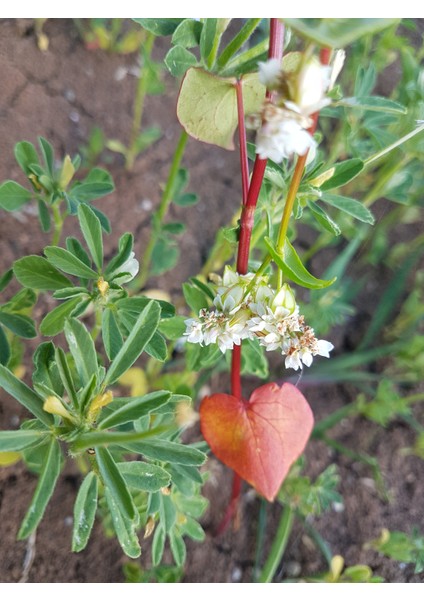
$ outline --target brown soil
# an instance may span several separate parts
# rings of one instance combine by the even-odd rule
[[[49,51],[42,53],[37,49],[31,20],[1,20],[0,25],[0,72],[2,76],[2,92],[0,100],[0,180],[15,179],[24,183],[21,173],[13,158],[13,145],[23,138],[34,143],[40,134],[50,140],[59,154],[74,153],[84,144],[92,127],[99,125],[108,137],[126,139],[130,130],[135,78],[129,75],[117,82],[116,75],[118,69],[135,65],[136,57],[88,51],[81,42],[71,20],[49,20],[44,29],[50,41]],[[422,575],[414,575],[412,567],[383,558],[373,551],[364,549],[364,543],[379,536],[382,527],[410,532],[415,525],[422,528],[424,517],[422,502],[424,495],[423,460],[402,454],[401,449],[413,445],[414,434],[402,421],[394,422],[386,430],[357,417],[344,421],[331,433],[334,438],[353,449],[376,457],[382,469],[387,495],[385,500],[376,486],[369,468],[356,460],[341,455],[320,442],[310,441],[306,454],[309,474],[314,477],[331,463],[337,463],[341,477],[340,492],[344,499],[344,511],[327,513],[314,521],[315,525],[331,546],[333,553],[343,555],[348,566],[364,562],[389,582],[424,582]],[[202,201],[192,210],[172,208],[172,216],[187,223],[187,232],[181,240],[182,259],[177,270],[153,281],[151,286],[166,289],[177,301],[181,283],[199,270],[214,239],[216,230],[230,219],[239,204],[240,192],[236,155],[191,141],[184,162],[190,169],[192,190],[200,191]],[[80,554],[71,554],[70,547],[73,504],[79,481],[78,474],[70,464],[61,479],[36,536],[35,555],[28,577],[28,582],[122,582],[124,558],[117,541],[106,538],[98,521],[87,549]],[[167,78],[168,94],[148,99],[145,114],[145,125],[159,124],[164,138],[137,159],[134,172],[128,175],[116,155],[109,167],[116,184],[116,192],[97,203],[111,219],[113,231],[106,244],[106,251],[110,253],[125,230],[134,232],[138,256],[144,249],[151,210],[159,201],[160,185],[165,179],[179,129],[175,119],[176,83]],[[230,492],[230,474],[213,458],[207,466],[212,475],[204,490],[211,504],[202,522],[208,536],[204,544],[188,543],[188,557],[183,581],[188,582],[252,582],[258,522],[259,499],[249,489],[244,490],[238,528],[218,538],[212,536],[221,517]],[[28,543],[16,541],[16,535],[36,483],[35,477],[19,464],[0,470],[0,582],[18,582],[22,576]],[[46,240],[30,207],[18,214],[2,213],[0,223],[0,266],[2,271],[21,255],[41,253]],[[295,527],[277,581],[300,573],[304,576],[324,570],[325,563],[303,531]],[[340,384],[304,388],[318,420],[355,398],[355,389]],[[362,330],[375,303],[370,297],[366,312],[360,313],[346,328],[334,330],[338,351],[351,348],[360,324]],[[25,415],[18,404],[3,394],[0,401],[0,428],[16,428]],[[269,549],[281,508],[269,505],[265,556]],[[76,220],[68,219],[66,233],[76,231]],[[149,554],[147,546],[140,561],[143,566],[149,566]],[[384,283],[382,279],[374,285],[374,296]]]

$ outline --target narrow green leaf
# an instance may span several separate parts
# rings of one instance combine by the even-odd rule
[[[173,201],[176,205],[181,206],[192,206],[198,203],[200,199],[199,195],[194,193],[183,193],[183,194],[175,196],[173,199]]]
[[[116,320],[114,312],[111,309],[107,308],[103,311],[102,320],[102,337],[104,346],[109,360],[113,360],[121,349],[123,344],[123,339]]]
[[[210,286],[205,283],[197,278],[196,277],[192,277],[191,276],[190,281],[207,296],[213,301],[215,297],[215,295]]]
[[[118,253],[109,263],[105,271],[105,276],[110,278],[122,271],[121,268],[126,262],[130,257],[133,247],[134,240],[132,234],[128,233],[124,233],[119,240]]]
[[[161,562],[164,550],[166,535],[164,530],[162,526],[158,525],[155,530],[153,539],[152,548],[152,562],[154,566],[158,566]]]
[[[102,228],[98,218],[88,204],[80,204],[78,208],[78,217],[81,229],[93,260],[100,271],[103,265],[103,249]]]
[[[53,298],[62,300],[72,298],[76,296],[83,296],[83,295],[87,296],[88,292],[87,288],[78,286],[71,287],[65,288],[60,289],[53,293]]]
[[[315,219],[324,229],[337,236],[341,233],[340,227],[337,224],[316,202],[308,201],[307,200],[307,204]]]
[[[109,451],[103,447],[96,448],[96,457],[100,472],[104,483],[113,497],[122,515],[132,521],[136,520],[138,514],[134,505],[133,500],[124,480],[118,469],[118,468]]]
[[[279,253],[276,249],[273,243],[269,238],[265,237],[264,240],[272,258],[287,278],[301,286],[313,289],[319,289],[330,286],[337,279],[325,280],[318,279],[308,272],[290,242],[286,239],[283,250]]]
[[[12,279],[13,277],[13,269],[11,268],[2,274],[0,278],[0,292],[2,292],[8,285]]]
[[[62,348],[55,348],[55,358],[58,369],[63,385],[72,404],[76,409],[78,406],[78,400],[75,386],[70,369],[68,364],[66,355]]]
[[[59,305],[44,317],[40,325],[40,332],[46,336],[55,336],[63,330],[66,320],[71,314],[81,301],[81,297],[74,297]]]
[[[172,239],[168,238],[159,238],[155,244],[152,253],[152,258],[151,265],[152,263],[151,274],[154,275],[160,275],[173,269],[177,264],[179,257],[179,250]]]
[[[209,68],[212,67],[210,57],[214,47],[215,39],[218,34],[217,27],[218,29],[218,19],[214,18],[208,18],[204,21],[201,34],[200,43],[200,53],[201,57],[204,62]]]
[[[136,447],[141,454],[144,454],[150,458],[168,462],[191,466],[201,466],[206,460],[206,455],[195,448],[174,442],[172,442],[165,440],[147,440],[138,443],[132,447]],[[127,443],[126,447],[130,447]]]
[[[0,326],[0,364],[6,366],[8,363],[10,359],[11,354],[10,350],[10,346],[6,335],[3,329],[4,328]]]
[[[39,137],[38,139],[45,165],[50,176],[53,177],[54,173],[54,153],[52,145],[43,137]]]
[[[165,391],[156,391],[143,396],[130,399],[126,404],[115,410],[104,418],[100,420],[98,425],[99,429],[106,429],[124,424],[136,420],[141,417],[168,403],[172,396],[171,392]]]
[[[199,523],[190,517],[186,517],[186,520],[180,527],[181,532],[189,537],[194,540],[200,542],[204,541],[206,536],[205,532]]]
[[[373,215],[369,209],[359,201],[355,199],[337,195],[325,193],[321,198],[322,201],[333,206],[359,220],[366,223],[374,224],[375,220]]]
[[[57,290],[62,288],[71,286],[72,282],[60,272],[44,258],[40,256],[32,255],[20,259],[15,262],[13,268],[16,277],[21,284],[26,287],[38,290]]]
[[[159,433],[162,433],[170,428],[168,427],[162,426],[151,430],[139,432],[129,431],[104,431],[100,430],[89,433],[81,434],[72,445],[74,451],[79,452],[91,447],[114,445],[118,445],[128,447],[142,440],[143,441],[152,437],[157,437]]]
[[[175,561],[178,566],[183,566],[186,559],[186,547],[183,538],[179,532],[174,528],[169,534],[170,544],[171,550]]]
[[[159,510],[160,522],[166,533],[169,534],[173,527],[175,523],[177,514],[175,506],[170,497],[160,493],[160,505]]]
[[[49,232],[51,227],[51,219],[49,210],[47,204],[43,200],[39,199],[37,200],[38,210],[38,214],[41,227],[43,232]]]
[[[17,211],[21,206],[30,201],[33,196],[32,192],[31,192],[16,182],[11,180],[8,180],[0,185],[0,207],[8,211]]]
[[[59,269],[63,270],[64,272],[81,278],[94,279],[98,278],[98,274],[92,269],[85,264],[76,256],[67,250],[66,249],[52,246],[48,246],[43,250],[49,262]]]
[[[399,103],[385,97],[373,96],[368,96],[364,97],[356,97],[344,98],[336,102],[336,106],[344,106],[350,108],[358,108],[364,110],[374,111],[397,115],[407,113],[406,107]]]
[[[185,282],[182,287],[184,296],[186,301],[188,305],[197,316],[200,310],[204,308],[208,308],[208,303],[207,298],[205,293],[197,288]]]
[[[353,158],[335,164],[332,168],[317,176],[316,179],[324,178],[325,181],[319,186],[321,190],[325,191],[342,186],[351,181],[359,174],[361,173],[364,168],[364,162],[358,158]],[[332,175],[326,180],[325,176],[327,173]]]
[[[94,522],[97,508],[98,492],[98,477],[93,471],[87,474],[81,485],[74,506],[74,517],[72,541],[72,552],[80,552],[85,548],[88,542]]]
[[[6,312],[0,311],[0,322],[15,334],[21,337],[29,339],[36,337],[37,333],[35,329],[34,322],[28,317],[23,315],[15,314],[11,314]]]
[[[243,26],[237,34],[228,44],[223,51],[219,57],[218,62],[218,67],[223,68],[233,56],[246,42],[260,23],[261,19],[256,18],[247,19]]]
[[[82,262],[89,267],[91,266],[91,261],[86,251],[83,247],[79,240],[73,237],[66,237],[66,246],[67,250],[73,254]]]
[[[15,376],[12,372],[2,365],[0,365],[0,386],[28,410],[43,423],[48,427],[53,424],[53,416],[43,411],[43,400],[30,388],[23,382]]]
[[[132,488],[149,492],[155,492],[169,485],[171,479],[169,473],[162,468],[158,466],[144,462],[136,461],[130,461],[128,462],[117,463],[118,468],[125,480],[128,486]]]
[[[49,501],[53,493],[61,468],[61,450],[59,445],[55,438],[52,438],[45,463],[39,478],[32,501],[21,525],[18,535],[18,540],[26,539],[38,526],[43,516]]]
[[[19,451],[34,445],[38,443],[46,433],[45,432],[30,430],[18,430],[16,431],[0,431],[0,452]]]
[[[79,203],[83,203],[90,202],[111,193],[114,189],[114,185],[109,182],[90,182],[86,183],[79,183],[73,186],[68,195],[73,200]],[[95,213],[94,208],[92,207]]]
[[[175,77],[183,76],[189,68],[197,64],[197,60],[196,56],[184,47],[178,45],[172,47],[168,52],[164,60],[166,66],[171,74]]]
[[[109,367],[104,383],[107,386],[115,382],[126,370],[130,368],[140,355],[152,337],[158,326],[160,319],[160,305],[154,301],[150,301],[139,316],[133,329]]]
[[[151,298],[143,296],[136,297],[126,298],[119,300],[116,304],[118,310],[122,311],[135,313],[138,316],[143,309],[151,302]],[[162,300],[158,300],[154,300],[159,304],[161,311],[161,319],[167,319],[173,317],[175,314],[175,307],[168,302]]]
[[[23,171],[27,175],[31,174],[32,172],[29,165],[35,164],[39,164],[39,158],[37,153],[33,144],[27,141],[22,141],[15,144],[14,152],[16,160]]]
[[[162,362],[166,360],[168,356],[168,351],[166,343],[163,337],[156,331],[153,335],[151,339],[145,348],[145,352],[157,360]]]
[[[106,487],[105,491],[105,495],[107,503],[112,519],[112,523],[116,533],[119,542],[125,554],[134,559],[139,557],[141,553],[141,549],[136,531],[134,522],[122,514],[119,508],[119,505],[112,493]]]
[[[74,359],[75,365],[83,387],[90,381],[93,374],[97,375],[98,369],[98,365],[97,356],[93,340],[84,325],[78,319],[70,318],[65,321],[64,331],[69,347],[71,353]]]

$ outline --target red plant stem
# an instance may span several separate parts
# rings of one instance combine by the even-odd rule
[[[267,160],[256,157],[253,169],[251,182],[249,187],[249,175],[245,124],[241,81],[236,84],[241,173],[242,177],[242,210],[236,269],[239,274],[247,274],[251,237],[254,219],[254,214],[265,171]],[[238,474],[234,472],[231,499],[224,516],[217,530],[217,535],[223,533],[227,528],[237,510],[241,491],[242,480]],[[268,55],[269,59],[274,58],[282,60],[284,35],[284,25],[277,19],[271,19],[270,30],[270,41]],[[242,399],[241,372],[241,345],[235,345],[232,352],[231,377],[231,392],[233,396]],[[267,90],[266,98],[271,101],[272,93]]]

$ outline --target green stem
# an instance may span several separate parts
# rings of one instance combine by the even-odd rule
[[[102,310],[100,309],[96,309],[95,312],[95,322],[93,328],[91,332],[91,337],[93,341],[97,341],[96,340],[102,328]]]
[[[188,134],[182,130],[174,155],[171,165],[166,185],[161,198],[160,204],[154,216],[153,221],[152,229],[149,240],[142,259],[140,274],[133,280],[131,288],[136,289],[141,289],[146,282],[149,275],[150,268],[153,250],[160,232],[162,223],[167,212],[169,205],[172,200],[172,196],[178,174],[184,153],[188,138]]]
[[[392,144],[384,148],[380,151],[371,156],[363,162],[366,168],[367,167],[374,162],[384,156],[410,139],[424,130],[424,123],[423,123],[412,131],[407,134]]]
[[[261,575],[259,579],[259,583],[269,583],[271,582],[280,563],[287,545],[290,534],[292,530],[294,518],[294,512],[287,504],[284,508],[272,546],[270,553],[264,566]]]
[[[51,245],[54,246],[58,246],[60,240],[64,222],[64,219],[61,213],[59,204],[52,204],[52,209],[54,228]]]
[[[138,80],[134,103],[133,120],[131,129],[129,146],[126,155],[126,169],[132,170],[137,153],[137,140],[141,127],[145,99],[147,92],[148,83],[147,70],[153,47],[155,38],[154,34],[148,32],[146,39],[141,48],[140,55],[142,64]]]
[[[409,158],[406,155],[400,162],[396,162],[388,169],[380,176],[375,184],[371,189],[365,196],[363,200],[363,204],[368,207],[372,205],[374,201],[381,197],[385,190],[387,184],[396,172],[400,171],[408,162]]]
[[[266,39],[261,42],[248,50],[238,55],[228,62],[226,66],[225,70],[221,75],[225,75],[235,71],[239,67],[245,63],[259,57],[267,51],[268,47],[268,40]]]
[[[228,62],[232,57],[243,45],[249,38],[260,23],[261,19],[255,19],[253,18],[248,20],[231,42],[227,45],[221,54],[218,60],[217,64],[219,69],[225,67]]]

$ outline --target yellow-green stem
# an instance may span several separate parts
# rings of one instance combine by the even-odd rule
[[[62,231],[64,220],[61,213],[59,204],[52,204],[52,208],[54,228],[51,245],[54,246],[58,246],[60,239]]]
[[[270,583],[272,580],[284,554],[290,534],[292,530],[294,518],[294,512],[287,504],[284,508],[272,546],[270,553],[264,566],[261,575],[259,579],[259,583]]]

